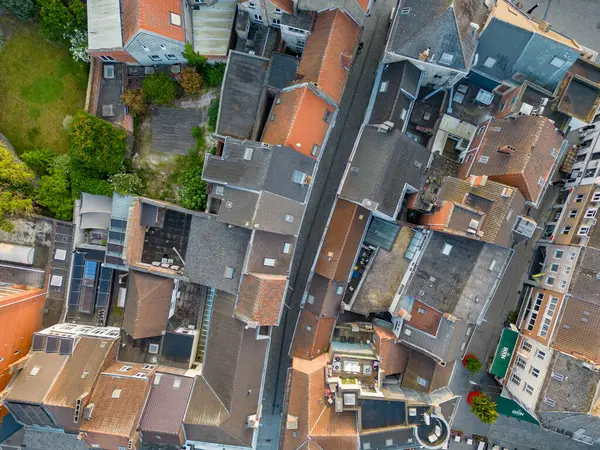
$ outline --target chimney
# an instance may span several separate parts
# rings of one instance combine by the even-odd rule
[[[475,175],[471,175],[469,181],[471,185],[475,187],[480,186],[485,186],[485,185],[487,181],[487,175],[479,176]]]
[[[426,47],[428,48],[424,50],[419,54],[419,60],[423,61],[427,61],[430,55],[430,51],[431,49],[430,47]]]
[[[406,321],[408,321],[411,319],[411,315],[408,311],[403,308],[401,308],[396,315]]]
[[[538,28],[543,32],[547,32],[550,30],[551,26],[551,24],[550,23],[545,21],[546,20],[541,20],[538,24]]]
[[[510,155],[516,151],[516,148],[510,145],[505,145],[498,147],[498,152],[505,154]]]

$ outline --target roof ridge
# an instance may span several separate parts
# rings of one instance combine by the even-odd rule
[[[165,283],[168,282],[172,281],[172,279],[167,277],[158,277],[161,278],[161,281],[155,285],[153,289],[145,295],[144,294],[143,298],[146,298],[152,294]],[[137,277],[133,277],[136,279],[136,289],[138,293],[138,298],[141,298],[140,294],[139,283],[141,280],[138,281]]]
[[[450,9],[452,9],[452,13],[454,20],[453,22],[456,28],[456,30],[458,38],[458,43],[460,47],[463,58],[462,57],[465,69],[469,70],[471,65],[467,63],[467,58],[465,53],[465,49],[463,44],[462,37],[460,29],[456,12],[456,8],[454,8],[454,0],[451,5],[446,11]]]
[[[296,119],[305,97],[307,89],[308,89],[308,85],[306,85],[301,88],[295,88],[298,89],[302,89],[298,96],[296,100],[296,107],[291,118],[290,123],[291,126],[288,127],[286,135],[284,144],[287,148],[291,146],[287,145],[289,139]]]
[[[227,407],[224,404],[221,399],[218,395],[214,390],[209,382],[204,376],[205,375],[201,375],[197,378],[201,377],[222,406],[223,406],[226,412],[227,410],[228,418],[231,413]],[[224,420],[219,423],[221,424],[225,421]],[[190,394],[190,400],[192,395],[193,394]],[[187,415],[187,411],[186,409],[186,413]]]
[[[320,59],[320,67],[318,75],[319,79],[324,69],[324,63],[329,53],[330,47],[334,33],[333,32],[339,17],[337,13],[341,11],[339,7],[335,7],[329,10],[333,15],[333,19],[329,28],[327,40],[325,47],[325,51]]]

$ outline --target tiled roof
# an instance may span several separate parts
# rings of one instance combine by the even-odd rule
[[[308,37],[297,75],[298,81],[315,83],[339,105],[349,72],[342,64],[342,54],[348,52],[353,55],[358,42],[361,27],[344,11],[338,8],[324,11],[318,14],[312,34]]]
[[[129,274],[128,288],[122,327],[132,338],[137,339],[158,336],[166,329],[172,293],[174,286],[173,279],[132,270]]]
[[[402,380],[402,387],[408,389],[429,393],[448,385],[454,365],[453,363],[442,366],[438,365],[433,359],[415,350],[410,350],[408,358],[408,364]],[[426,387],[418,382],[426,382]]]
[[[563,144],[564,138],[555,130],[554,123],[544,116],[520,116],[519,118],[507,120],[495,119],[490,124],[481,147],[478,152],[470,171],[471,175],[488,175],[489,179],[518,188],[526,199],[535,203],[539,201],[544,185],[549,182],[549,178],[556,163],[556,159],[552,156],[553,148],[559,153]],[[512,146],[515,150],[512,154],[500,153],[498,148],[506,145]],[[487,163],[480,162],[480,156],[488,156]],[[542,178],[542,186],[538,183]]]
[[[70,408],[74,408],[76,401],[81,395],[91,392],[93,386],[103,367],[107,362],[110,353],[112,352],[114,357],[114,347],[119,345],[116,340],[90,337],[84,337],[80,338],[71,357],[68,360],[52,388],[46,397],[43,404]],[[84,373],[88,373],[84,378]]]
[[[286,275],[289,273],[291,260],[296,247],[296,239],[292,236],[255,230],[252,237],[249,254],[247,256],[247,269],[248,273],[259,273],[277,275]],[[274,265],[270,266],[263,265],[266,257],[275,260]]]
[[[291,0],[272,0],[272,3],[277,7],[281,9],[289,14],[293,14],[293,1]]]
[[[391,375],[404,373],[408,362],[409,352],[411,350],[397,342],[398,340],[391,329],[385,328],[381,326],[375,326],[375,342],[377,353],[381,359],[381,368],[386,376]]]
[[[358,440],[356,424],[356,413],[352,411],[348,412],[336,413],[333,408],[326,406],[324,399],[325,387],[325,367],[327,363],[327,356],[323,355],[309,363],[294,359],[288,376],[292,379],[287,383],[290,387],[287,393],[287,417],[294,416],[297,420],[297,430],[285,429],[283,437],[283,450],[294,450],[298,448],[310,448],[311,444],[316,443],[312,448],[321,448],[335,450],[347,450],[358,449]]]
[[[556,331],[553,344],[555,348],[562,352],[600,364],[600,304],[572,297],[566,299],[566,304],[563,306],[562,315]],[[576,278],[571,284],[577,283]]]
[[[184,36],[182,10],[182,2],[175,0],[122,0],[121,4],[123,25],[123,41],[126,45],[138,30],[143,30],[157,34],[180,42],[184,42]],[[182,25],[178,26],[171,24],[170,12],[180,15]]]
[[[312,86],[303,85],[298,87],[283,91],[278,94],[272,108],[270,118],[267,122],[262,137],[262,141],[273,144],[285,145],[299,152],[310,156],[316,144],[319,148],[317,155],[321,152],[325,138],[333,117],[334,107],[318,95]],[[329,121],[324,121],[328,110],[329,114]]]
[[[131,376],[115,376],[111,374],[103,373],[99,378],[90,401],[95,405],[92,416],[89,420],[84,420],[81,426],[80,431],[129,437],[135,432],[150,386],[149,378],[138,378]],[[123,365],[118,363],[112,368]]]
[[[279,317],[287,285],[287,277],[283,275],[273,275],[258,273],[249,273],[242,278],[238,300],[235,310],[235,315],[243,321],[256,323],[262,326],[272,326],[277,325],[279,321]]]
[[[288,86],[293,80],[299,65],[299,58],[279,52],[273,52],[271,56],[271,65],[268,82],[269,86],[278,89],[282,89]]]
[[[325,235],[315,268],[315,272],[331,280],[346,281],[356,257],[361,240],[367,225],[370,214],[365,208],[342,199],[338,199]]]
[[[411,319],[407,322],[412,326],[435,336],[437,333],[440,321],[443,315],[442,313],[415,299],[411,313]]]
[[[291,353],[293,357],[308,359],[312,359],[325,353],[329,347],[331,334],[334,329],[336,318],[319,318],[313,313],[304,308],[300,314],[293,339]]]
[[[320,317],[332,318],[336,317],[340,309],[343,296],[346,286],[346,281],[333,281],[317,273],[314,273],[307,290],[309,296],[305,304],[304,308],[312,312]],[[340,287],[342,289],[340,295],[339,291]]]
[[[57,353],[48,353],[40,351],[41,352],[35,352],[19,375],[15,379],[12,385],[9,393],[5,400],[11,402],[22,402],[36,404],[41,404],[50,391],[53,384],[68,359],[68,355],[61,355]],[[30,375],[35,366],[39,368],[36,375]]]

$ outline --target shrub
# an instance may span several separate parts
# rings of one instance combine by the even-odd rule
[[[193,47],[190,43],[186,43],[184,51],[182,52],[182,56],[186,59],[191,66],[194,67],[197,72],[202,73],[203,70],[207,63],[207,58],[194,51]]]
[[[196,126],[192,128],[192,135],[196,140],[196,152],[200,152],[204,148],[206,144],[205,137],[205,133],[203,128],[198,126]]]
[[[158,74],[153,74],[144,79],[142,85],[143,86],[144,96],[149,103],[162,105],[163,104],[167,104],[174,100],[175,100],[177,92],[177,83],[164,73],[160,73]]]
[[[465,360],[465,368],[473,375],[480,371],[482,368],[482,364],[479,360],[479,359],[474,356],[470,355]]]
[[[126,147],[126,133],[101,119],[81,111],[75,115],[70,131],[71,139],[71,166],[87,172],[86,176],[101,178],[105,176],[120,172]]]
[[[144,183],[138,175],[134,173],[121,173],[113,175],[109,178],[110,185],[111,184],[114,191],[120,194],[124,195],[128,194],[135,195],[141,195],[144,193],[145,189]]]
[[[34,174],[25,164],[20,161],[0,142],[0,230],[11,232],[15,227],[10,219],[30,215],[33,211],[33,204],[31,199],[27,195],[31,188],[31,184],[34,178]]]
[[[23,21],[34,19],[38,15],[39,11],[39,6],[35,0],[0,0],[0,6],[6,8],[20,20]]]
[[[44,206],[53,213],[56,218],[63,220],[71,220],[73,209],[73,199],[71,195],[67,171],[57,166],[50,168],[51,174],[42,177],[39,183],[36,193],[36,199],[38,203]]]
[[[509,311],[507,315],[507,323],[510,324],[516,324],[518,317],[518,311]]]
[[[184,69],[181,75],[179,82],[186,94],[190,95],[193,94],[197,94],[201,92],[202,84],[202,78],[193,68],[189,67]]]
[[[179,187],[178,192],[178,198],[180,205],[185,208],[204,211],[206,207],[206,184],[202,179],[203,159],[194,152],[189,154],[181,160],[183,169],[178,178]]]
[[[215,131],[218,118],[220,100],[219,99],[215,99],[211,104],[208,110],[208,127],[209,131]]]
[[[126,89],[121,96],[121,100],[128,109],[129,114],[130,114],[134,117],[141,117],[146,113],[147,105],[144,95],[143,89]]]
[[[212,87],[216,87],[222,84],[225,72],[226,64],[224,63],[216,63],[214,64],[208,64],[204,67],[203,72],[203,77],[205,82],[207,86]]]
[[[496,410],[496,404],[488,395],[481,393],[482,394],[472,397],[471,402],[471,409],[474,414],[484,423],[491,424],[497,420],[498,414]]]
[[[67,40],[78,31],[82,31],[85,33],[87,25],[86,12],[86,8],[81,0],[71,0],[67,3],[60,0],[38,0],[40,7],[40,31],[44,37],[50,40],[57,41]]]
[[[21,155],[21,159],[30,167],[34,170],[40,175],[48,174],[48,169],[55,159],[57,155],[53,151],[49,149],[40,149],[26,152]]]

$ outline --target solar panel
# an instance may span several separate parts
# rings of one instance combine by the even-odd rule
[[[34,334],[33,337],[32,349],[35,351],[43,351],[45,348],[45,336],[37,334]]]
[[[74,343],[74,339],[72,338],[62,338],[60,342],[60,349],[59,353],[62,355],[71,355],[73,351]]]
[[[55,336],[48,336],[47,339],[46,352],[49,353],[54,353],[58,352],[58,350],[60,338]]]

